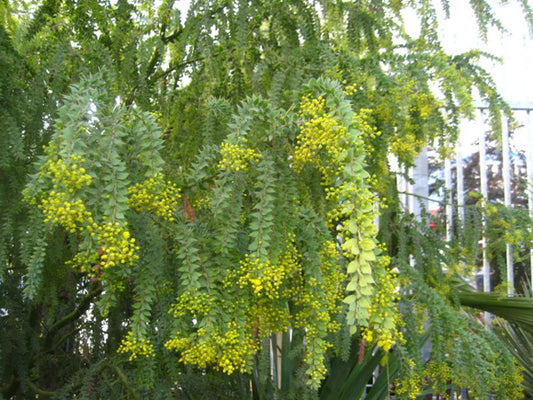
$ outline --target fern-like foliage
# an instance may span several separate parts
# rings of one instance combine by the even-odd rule
[[[354,366],[354,357],[376,351],[365,366],[388,362],[398,380],[378,379],[371,395],[381,399],[390,392],[405,398],[425,392],[444,393],[452,385],[482,397],[490,391],[501,398],[519,398],[512,383],[517,371],[504,346],[461,310],[454,289],[463,266],[476,260],[482,208],[473,208],[472,217],[452,243],[401,212],[387,154],[393,152],[404,166],[411,165],[421,147],[434,140],[452,147],[459,118],[471,114],[475,89],[490,105],[492,125],[497,126],[507,109],[487,73],[476,64],[485,55],[475,51],[453,56],[444,53],[438,39],[438,7],[449,13],[449,1],[334,1],[194,0],[186,13],[172,0],[162,2],[155,10],[151,2],[45,1],[32,7],[17,1],[0,2],[0,209],[0,394],[5,398],[225,398],[324,398],[338,378],[338,358]],[[470,1],[481,29],[500,24],[486,0]],[[422,23],[420,36],[407,36],[402,16],[406,6],[414,9]],[[343,387],[342,394],[361,393],[355,376],[349,375],[353,387]],[[507,224],[495,223],[490,230],[512,235]],[[430,338],[431,358],[421,356],[420,349]],[[531,21],[531,8],[521,0],[526,15]],[[502,213],[504,223],[516,217]],[[526,235],[516,243],[530,244]]]

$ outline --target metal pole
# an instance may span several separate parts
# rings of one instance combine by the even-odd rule
[[[531,216],[533,216],[533,116],[531,110],[527,110],[527,124],[526,126],[528,138],[528,151],[526,152],[528,183],[527,187],[528,199],[528,205],[529,211]],[[530,284],[533,296],[533,249],[530,249]]]
[[[408,213],[415,215],[415,202],[416,200],[414,194],[415,194],[414,190],[414,186],[412,183],[413,172],[413,168],[407,168],[406,166],[405,173],[406,178],[405,181],[405,192],[407,192],[406,202],[407,206]]]
[[[453,231],[453,216],[452,193],[452,188],[451,165],[451,160],[447,157],[444,162],[445,182],[445,200],[446,204],[445,208],[446,218],[446,241],[450,241],[452,239]]]
[[[388,158],[390,166],[392,172],[396,174],[396,186],[399,193],[399,200],[401,209],[406,212],[409,212],[408,196],[407,191],[407,181],[405,176],[402,172],[402,169],[397,158],[393,153],[389,153]]]
[[[509,133],[507,120],[505,120],[502,127],[502,170],[504,189],[504,205],[507,207],[511,207],[512,202],[511,193],[511,178],[510,174],[511,170],[509,148]],[[506,262],[507,274],[508,296],[511,297],[514,295],[514,275],[513,254],[512,245],[508,242],[506,245]]]
[[[456,175],[457,179],[457,194],[458,216],[458,223],[460,227],[462,227],[465,219],[464,200],[464,180],[463,169],[462,148],[460,139],[457,145],[456,160],[456,167],[457,171]]]
[[[427,147],[424,147],[415,161],[415,165],[411,170],[409,176],[413,180],[414,184],[412,190],[414,194],[413,203],[413,210],[412,211],[417,219],[419,220],[422,213],[427,211],[428,207],[429,188],[428,181],[429,172],[428,153]]]
[[[406,198],[407,206],[407,210],[409,214],[413,214],[417,218],[415,214],[415,199],[413,195],[414,191],[413,185],[411,182],[411,178],[413,174],[413,168],[406,168],[405,171],[406,178],[405,181],[405,191],[409,194]],[[412,252],[409,256],[409,263],[411,267],[415,267],[416,264],[414,255]]]
[[[479,145],[479,156],[480,178],[480,185],[481,193],[485,201],[488,201],[488,191],[486,159],[485,138],[485,131],[483,125],[480,130]],[[486,225],[485,215],[482,215],[482,222],[483,231],[482,242],[483,268],[483,288],[484,292],[491,292],[490,273],[490,266],[486,248],[487,242],[486,244],[487,239],[485,235]]]

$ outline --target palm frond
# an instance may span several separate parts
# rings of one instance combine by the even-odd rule
[[[523,367],[523,375],[524,379],[522,385],[529,398],[533,398],[533,370],[532,366],[533,362],[533,332],[530,327],[521,326],[521,324],[511,323],[507,323],[501,320],[498,320],[496,330],[497,334],[508,343],[510,350],[517,360],[519,364]]]
[[[504,297],[500,294],[494,293],[468,292],[470,293],[460,292],[457,296],[461,305],[470,307],[489,312],[510,322],[520,324],[526,329],[533,331],[533,299],[524,297]]]

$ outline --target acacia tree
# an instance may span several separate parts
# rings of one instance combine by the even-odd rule
[[[156,9],[151,2],[46,1],[37,6],[15,1],[0,4],[2,152],[0,160],[1,192],[1,393],[4,398],[54,397],[113,398],[275,398],[343,398],[356,389],[334,387],[342,362],[356,362],[377,345],[383,350],[366,365],[368,373],[381,361],[391,371],[389,351],[397,362],[378,398],[393,390],[399,398],[412,398],[423,391],[444,393],[451,385],[468,388],[473,396],[493,393],[500,398],[519,398],[518,375],[513,359],[493,335],[457,307],[452,285],[459,265],[460,254],[449,250],[438,236],[399,211],[393,173],[389,172],[387,153],[392,152],[407,166],[426,143],[438,139],[443,147],[454,142],[458,117],[470,114],[475,91],[489,102],[495,127],[505,106],[486,72],[476,65],[481,52],[447,55],[438,42],[436,8],[430,1],[194,1],[184,17],[174,1],[163,1]],[[483,31],[498,22],[485,0],[471,1]],[[420,34],[413,38],[405,33],[402,11],[411,6],[420,18]],[[430,337],[431,359],[422,358],[420,347]],[[379,228],[374,219],[381,212]],[[532,14],[524,0],[526,15]]]

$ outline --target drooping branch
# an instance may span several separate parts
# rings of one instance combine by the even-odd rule
[[[15,395],[20,385],[20,382],[15,373],[13,373],[10,378],[8,382],[4,385],[0,387],[0,394],[1,394],[3,398],[10,398],[14,395]]]
[[[82,298],[80,302],[76,308],[72,312],[68,314],[58,321],[48,329],[47,336],[48,340],[54,336],[59,330],[71,322],[75,320],[85,313],[89,308],[93,301],[103,290],[99,287],[92,287],[84,298]]]
[[[129,398],[139,399],[140,397],[138,392],[133,389],[131,382],[130,382],[125,374],[119,366],[113,363],[107,363],[103,366],[109,368],[109,370],[115,373],[118,377],[125,387],[130,397]]]
[[[52,397],[58,394],[54,391],[47,391],[38,387],[35,383],[28,379],[26,383],[31,390],[35,393],[39,395],[39,399],[41,397]]]

